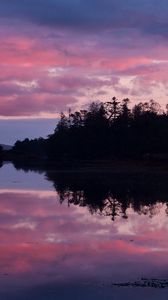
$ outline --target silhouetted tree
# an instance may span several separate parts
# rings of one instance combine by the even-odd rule
[[[94,102],[89,105],[88,110],[81,110],[73,112],[69,110],[68,114],[61,113],[59,122],[58,122],[53,134],[50,134],[46,140],[40,139],[17,141],[13,149],[16,154],[30,156],[45,156],[51,160],[62,160],[66,161],[96,159],[110,159],[115,157],[124,158],[128,157],[132,158],[153,157],[168,158],[168,142],[167,138],[168,132],[168,114],[163,112],[159,104],[153,100],[146,102],[141,102],[130,108],[130,101],[127,97],[121,101],[114,97],[110,101],[105,103],[101,102]]]
[[[104,104],[107,117],[109,121],[114,120],[119,116],[120,112],[120,105],[119,107],[120,102],[118,101],[116,97],[113,97],[111,101],[109,102],[107,102]]]

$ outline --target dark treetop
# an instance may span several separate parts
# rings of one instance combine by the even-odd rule
[[[72,113],[70,110],[68,114],[61,113],[60,119],[55,129],[53,134],[49,135],[47,139],[42,138],[31,140],[27,139],[16,142],[12,151],[13,155],[20,156],[25,156],[35,158],[43,158],[55,160],[77,160],[100,159],[125,158],[138,158],[154,156],[162,158],[167,156],[168,150],[168,114],[162,110],[159,104],[153,100],[145,103],[136,104],[133,108],[129,108],[129,99],[125,99],[120,102],[114,97],[111,101],[106,103],[98,102],[91,103],[88,110],[81,110]]]

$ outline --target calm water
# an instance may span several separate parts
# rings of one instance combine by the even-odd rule
[[[155,277],[155,285],[158,287],[157,280],[162,281],[168,279],[168,195],[167,178],[155,178],[147,176],[136,177],[122,176],[112,176],[104,174],[75,174],[61,172],[18,170],[11,164],[5,164],[0,170],[0,299],[4,300],[67,299],[102,299],[154,299],[167,299],[168,288],[144,287],[142,278],[146,278],[151,284],[151,279]],[[113,286],[114,283],[125,283],[129,282],[127,287]],[[138,281],[138,287],[134,286],[134,281]]]

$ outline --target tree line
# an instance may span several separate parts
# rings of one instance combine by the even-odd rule
[[[60,118],[53,133],[49,135],[46,139],[40,138],[31,140],[27,139],[23,141],[17,141],[14,146],[12,152],[17,155],[25,155],[35,157],[43,157],[54,160],[69,160],[74,159],[78,160],[99,159],[124,158],[140,158],[146,156],[156,155],[165,156],[168,154],[168,105],[165,112],[161,107],[160,104],[153,100],[146,102],[141,102],[130,108],[130,100],[126,98],[120,101],[114,96],[110,102],[94,102],[90,104],[88,108],[73,112],[70,109],[68,113],[61,113]]]

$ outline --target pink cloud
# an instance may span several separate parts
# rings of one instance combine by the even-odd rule
[[[167,46],[165,42],[160,45],[157,44],[150,38],[145,37],[134,30],[131,31],[131,37],[122,35],[122,41],[118,38],[117,31],[109,33],[105,31],[103,35],[83,33],[63,30],[42,28],[32,25],[23,29],[16,25],[12,29],[6,25],[2,25],[4,30],[0,31],[1,42],[0,49],[1,70],[0,79],[0,115],[9,117],[18,116],[29,116],[59,112],[62,110],[67,110],[67,106],[79,107],[79,103],[88,103],[89,99],[96,100],[97,97],[101,97],[103,101],[108,100],[115,94],[119,97],[127,96],[136,100],[141,96],[141,100],[147,96],[152,99],[156,86],[156,82],[163,84],[165,91],[167,87],[167,64],[159,61],[168,59],[167,50]],[[25,88],[32,82],[36,82],[35,88]],[[134,78],[129,80],[129,76]],[[134,41],[134,45],[130,47]]]

